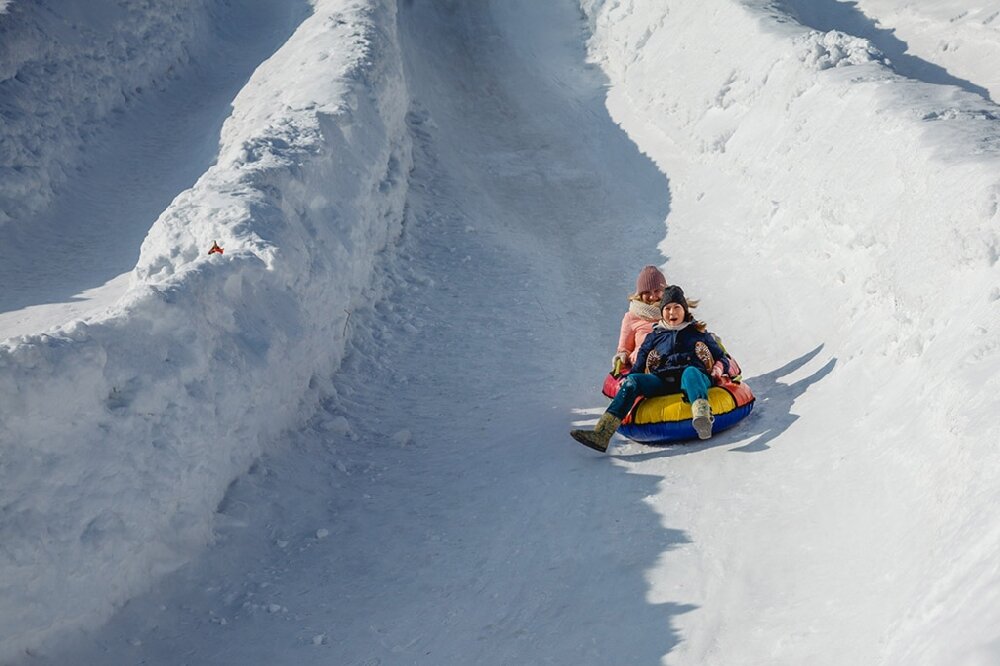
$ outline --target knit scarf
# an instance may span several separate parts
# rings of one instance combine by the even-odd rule
[[[629,312],[638,317],[647,321],[656,321],[660,320],[661,316],[659,309],[658,304],[648,304],[639,300],[631,300],[629,304]]]

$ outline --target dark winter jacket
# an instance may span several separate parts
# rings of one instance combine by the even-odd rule
[[[678,382],[683,370],[689,366],[698,368],[709,375],[713,362],[722,361],[725,372],[729,373],[729,366],[727,357],[711,333],[699,331],[692,320],[681,330],[670,330],[660,322],[655,325],[640,348],[630,374],[642,373],[649,372],[669,381]],[[696,345],[699,341],[705,344],[712,356],[711,362],[707,364],[696,356]]]

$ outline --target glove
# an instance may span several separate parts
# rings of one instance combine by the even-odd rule
[[[616,377],[626,374],[629,370],[631,365],[630,360],[629,353],[623,351],[617,353],[612,360],[612,369],[611,374]]]
[[[713,384],[718,384],[725,383],[730,378],[725,374],[723,365],[721,361],[717,361],[713,366],[711,372],[711,377],[713,381]]]

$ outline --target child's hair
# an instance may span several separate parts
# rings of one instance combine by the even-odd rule
[[[698,331],[703,333],[707,331],[707,323],[703,321],[697,320],[694,318],[693,314],[689,312],[688,315]],[[696,308],[700,304],[700,299],[689,299],[685,298],[685,300],[689,310]]]

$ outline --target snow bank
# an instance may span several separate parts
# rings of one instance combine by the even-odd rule
[[[146,89],[162,85],[171,75],[172,69],[190,58],[192,45],[204,39],[210,11],[222,0],[181,0],[169,3],[123,3],[111,0],[93,0],[83,4],[72,0],[48,0],[44,2],[0,2],[0,117],[3,129],[0,139],[0,226],[29,216],[45,207],[60,183],[71,177],[83,158],[85,141],[99,131],[101,123],[125,107]]]
[[[932,3],[921,3],[904,0],[859,0],[855,3],[827,3],[834,24],[844,21],[856,25],[893,59],[894,64],[904,63],[935,78],[940,82],[946,82],[948,77],[959,79],[953,83],[970,89],[976,89],[994,101],[1000,99],[1000,75],[995,64],[1000,58],[1000,3],[995,0],[938,0]],[[805,0],[793,0],[792,5],[806,5]],[[814,3],[813,12],[823,4]]]
[[[229,482],[248,467],[262,448],[309,407],[310,388],[337,368],[343,352],[346,324],[352,307],[365,297],[376,257],[400,232],[410,155],[404,117],[408,104],[397,43],[394,0],[316,0],[314,12],[279,51],[259,68],[235,100],[233,114],[224,127],[219,162],[162,214],[144,243],[129,292],[106,317],[72,323],[50,334],[12,339],[0,345],[0,554],[0,662],[61,629],[103,621],[114,606],[182,562],[211,536],[211,517]],[[206,254],[214,239],[224,248],[224,254]]]
[[[871,41],[844,32],[808,30],[772,1],[708,0],[702,3],[580,0],[593,33],[589,52],[610,77],[609,111],[671,179],[672,209],[662,250],[669,258],[667,275],[712,306],[712,322],[748,369],[773,374],[759,380],[765,386],[819,349],[810,370],[826,362],[830,374],[794,402],[796,425],[783,435],[795,446],[772,451],[775,472],[799,489],[787,516],[758,515],[740,523],[747,537],[768,532],[769,520],[787,521],[781,532],[797,550],[793,566],[775,574],[783,555],[760,547],[769,559],[756,563],[758,574],[724,582],[728,604],[681,618],[685,642],[670,656],[680,663],[722,663],[736,653],[745,663],[974,663],[996,653],[1000,610],[1000,576],[990,562],[1000,546],[1000,526],[990,517],[1000,499],[997,407],[1000,373],[1000,109],[969,91],[901,77]],[[773,481],[755,491],[778,507],[788,504],[775,494],[788,485]]]

